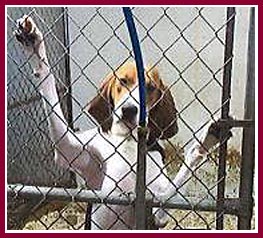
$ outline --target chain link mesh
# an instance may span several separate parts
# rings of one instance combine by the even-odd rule
[[[120,8],[62,8],[7,8],[7,113],[8,124],[7,133],[8,142],[7,155],[7,180],[10,188],[16,191],[8,196],[8,229],[84,229],[86,202],[47,201],[46,196],[29,199],[19,199],[19,191],[23,190],[25,185],[31,185],[37,189],[41,186],[49,187],[50,195],[55,187],[69,188],[76,187],[75,175],[71,173],[73,161],[78,159],[79,154],[70,163],[66,157],[68,169],[61,169],[53,160],[56,143],[52,143],[48,130],[47,115],[44,110],[39,89],[33,78],[31,66],[23,54],[12,33],[16,25],[15,20],[25,14],[32,16],[43,33],[47,48],[52,72],[55,76],[57,88],[65,117],[70,125],[74,125],[74,130],[92,128],[98,124],[86,111],[86,107],[99,90],[101,79],[109,72],[115,72],[118,67],[133,58],[124,19]],[[226,17],[224,8],[218,8],[218,14],[213,16],[214,10],[210,8],[198,7],[179,8],[169,7],[142,8],[132,8],[145,60],[151,62],[151,68],[158,67],[170,90],[175,98],[178,111],[179,137],[182,136],[183,143],[173,138],[165,141],[166,164],[164,168],[157,164],[160,173],[147,184],[147,188],[155,183],[159,176],[168,170],[167,178],[172,181],[184,161],[184,155],[193,141],[198,141],[201,130],[212,120],[216,120],[221,109],[220,99],[222,87],[222,77],[224,66],[223,55],[225,44]],[[192,176],[184,182],[178,190],[183,202],[190,206],[190,210],[171,209],[166,211],[170,220],[164,229],[215,229],[216,213],[200,211],[195,208],[205,200],[209,199],[216,202],[216,187],[219,182],[216,178],[218,163],[218,153],[216,148],[191,172]],[[238,194],[240,155],[238,150],[230,149],[227,156],[227,196],[237,198]],[[136,175],[136,163],[131,163],[119,149],[130,137],[126,137],[119,145],[110,143],[115,147],[114,152],[131,170],[117,181],[106,174],[116,186],[105,197],[109,199],[117,191],[129,197],[120,185],[127,177]],[[116,224],[122,223],[131,229],[125,221],[125,216],[114,209],[114,205],[109,205],[102,199],[102,204],[97,209],[104,204],[112,214],[112,224],[109,229],[114,228]],[[235,216],[225,216],[228,229],[235,229]],[[100,200],[100,194],[95,189],[92,193]],[[77,194],[81,194],[85,187],[78,187]],[[99,130],[90,140],[100,136]],[[111,159],[112,155],[104,160],[106,162]],[[65,189],[69,197],[73,195]],[[155,161],[149,154],[149,160]],[[40,188],[37,193],[43,194]],[[77,177],[82,176],[75,171]],[[83,150],[87,144],[82,144]]]

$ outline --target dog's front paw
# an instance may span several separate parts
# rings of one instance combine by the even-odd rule
[[[208,127],[205,128],[203,133],[199,141],[203,144],[202,145],[203,149],[205,149],[204,153],[206,152],[219,143],[222,135],[223,142],[231,137],[232,137],[232,133],[229,127],[228,131],[226,127],[224,131],[224,124],[221,123],[219,118],[218,120],[212,121],[209,123]],[[229,118],[229,120],[234,120],[231,118]],[[224,132],[224,134],[221,133]]]
[[[33,50],[33,52],[38,53],[38,52],[40,45],[43,41],[43,36],[41,32],[39,30],[31,17],[27,15],[24,15],[23,17],[17,20],[17,28],[14,32],[14,34],[16,38],[26,49],[27,50]]]

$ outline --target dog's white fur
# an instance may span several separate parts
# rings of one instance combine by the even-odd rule
[[[137,134],[129,135],[130,131],[123,123],[119,123],[122,111],[121,108],[125,103],[129,103],[138,106],[138,90],[136,89],[132,92],[133,98],[128,94],[116,106],[113,121],[112,130],[108,133],[104,133],[98,128],[79,133],[73,132],[68,126],[61,109],[55,85],[55,79],[50,70],[42,34],[30,17],[25,16],[17,21],[21,32],[21,27],[29,34],[36,34],[36,42],[32,45],[23,45],[31,60],[34,65],[35,73],[41,82],[39,88],[46,106],[46,110],[53,110],[49,117],[51,138],[55,145],[55,159],[59,165],[67,168],[69,167],[83,178],[90,189],[97,190],[101,190],[109,194],[113,192],[127,193],[135,191],[136,171],[137,144],[133,137]],[[169,197],[176,195],[178,189],[191,175],[191,173],[207,153],[208,150],[215,145],[218,141],[214,136],[208,133],[209,125],[204,131],[199,141],[195,142],[186,155],[185,163],[182,167],[172,183],[169,182],[160,153],[156,151],[148,152],[146,177],[147,189],[156,195],[166,195]],[[94,204],[92,212],[92,229],[135,229],[134,206],[129,206]],[[160,211],[155,214],[160,219],[164,214],[164,212]],[[28,23],[29,30],[26,29]],[[136,132],[136,126],[133,131]]]

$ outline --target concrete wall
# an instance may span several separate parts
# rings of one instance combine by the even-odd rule
[[[205,122],[211,118],[210,112],[214,113],[220,108],[221,96],[222,69],[223,63],[225,28],[226,9],[222,7],[205,8],[200,11],[202,16],[197,18],[199,9],[187,7],[173,7],[168,9],[157,7],[152,8],[146,7],[138,7],[133,10],[136,17],[136,24],[139,37],[142,41],[141,45],[145,63],[157,64],[163,78],[167,84],[172,85],[171,89],[182,118],[188,124],[179,121],[180,131],[174,140],[185,143],[192,137],[192,132],[187,128],[190,126],[195,132]],[[83,7],[79,8],[71,7],[67,9],[69,14],[69,28],[71,47],[71,67],[73,87],[73,103],[74,125],[82,129],[87,129],[94,126],[86,115],[82,113],[83,109],[96,93],[96,89],[105,76],[124,61],[130,54],[131,46],[121,8],[108,7],[99,9]],[[243,118],[243,110],[246,75],[247,39],[249,16],[249,8],[243,7],[238,7],[236,17],[233,73],[232,86],[231,115],[237,118]],[[236,128],[230,143],[236,147],[240,146],[241,130]],[[213,41],[199,53],[200,57],[186,70],[187,65],[196,58],[196,52],[203,48],[211,40]],[[195,99],[196,95],[206,105],[207,110]],[[215,35],[212,29],[218,30],[218,37],[222,40],[214,39]],[[172,64],[176,66],[182,73],[182,79]],[[180,35],[180,31],[183,31],[184,40]],[[211,80],[216,71],[215,80]],[[196,17],[195,21],[190,23]],[[211,83],[204,87],[209,82]]]

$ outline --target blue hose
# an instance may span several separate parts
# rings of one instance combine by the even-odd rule
[[[136,29],[131,10],[129,7],[123,7],[123,11],[128,29],[131,41],[136,63],[138,79],[139,81],[139,88],[140,106],[139,125],[144,127],[146,123],[146,106],[145,102],[146,100],[145,85],[144,66],[141,51],[137,33]]]

